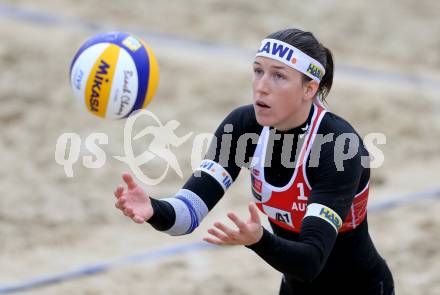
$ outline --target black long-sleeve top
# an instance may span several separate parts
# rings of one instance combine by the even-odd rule
[[[340,292],[341,288],[338,284],[347,280],[356,285],[362,290],[366,290],[379,281],[388,268],[374,247],[368,232],[367,218],[356,228],[347,232],[337,234],[329,223],[319,218],[303,218],[300,234],[283,228],[270,221],[273,233],[265,230],[260,241],[248,247],[254,251],[270,265],[284,274],[286,284],[298,294],[312,294],[320,292]],[[343,162],[344,168],[341,172],[335,160],[335,141],[326,142],[322,146],[318,165],[306,165],[307,174],[312,188],[308,203],[316,203],[324,205],[332,209],[344,220],[348,213],[354,197],[369,183],[370,169],[362,165],[362,157],[368,157],[368,153],[358,135],[350,124],[335,114],[326,112],[317,132],[323,135],[333,133],[335,138],[339,135],[347,133],[354,134],[360,142],[355,155]],[[217,140],[212,143],[206,157],[222,164],[235,181],[242,167],[236,164],[235,160],[238,138],[245,133],[261,134],[263,127],[257,123],[254,110],[251,104],[236,109],[227,116],[216,130],[215,136]],[[264,168],[266,181],[274,186],[281,187],[288,183],[296,169],[284,167],[281,163],[281,153],[283,138],[286,134],[293,134],[296,139],[311,122],[313,110],[317,106],[312,106],[308,119],[302,125],[287,131],[275,131],[282,139],[274,141],[271,166]],[[224,191],[220,184],[207,173],[202,172],[200,177],[191,176],[183,187],[197,194],[204,202],[210,211],[223,196]],[[158,230],[166,230],[175,223],[175,213],[171,205],[156,199],[151,199],[155,214],[148,222]],[[226,133],[232,137],[230,152],[226,159],[220,159],[222,139]],[[253,156],[256,145],[249,141],[246,147],[246,159]],[[292,153],[295,153],[297,142],[293,141]],[[229,123],[234,128],[228,128],[224,127]],[[345,148],[348,149],[350,143],[346,142]]]

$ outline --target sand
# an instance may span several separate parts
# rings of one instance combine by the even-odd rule
[[[92,117],[76,102],[69,85],[68,69],[74,53],[83,41],[97,32],[84,23],[100,24],[99,30],[123,30],[142,34],[153,48],[158,58],[161,74],[159,90],[149,108],[164,122],[177,119],[181,124],[175,133],[182,136],[190,132],[197,134],[213,132],[222,119],[235,107],[251,102],[251,55],[263,37],[272,31],[294,26],[310,30],[334,52],[336,63],[334,87],[328,99],[330,109],[350,121],[362,136],[375,132],[385,133],[388,142],[381,147],[385,157],[384,165],[372,171],[371,203],[380,202],[401,194],[421,191],[438,186],[440,157],[440,104],[438,92],[440,83],[440,4],[435,0],[419,1],[308,1],[307,5],[297,1],[189,1],[68,1],[4,1],[0,8],[0,61],[2,72],[0,82],[0,148],[2,164],[0,170],[0,286],[25,281],[31,278],[68,271],[81,266],[201,240],[214,220],[225,220],[226,213],[233,210],[245,217],[247,204],[250,200],[249,173],[243,170],[238,180],[197,230],[191,236],[171,237],[157,232],[146,225],[135,225],[114,208],[113,190],[120,182],[120,173],[129,168],[111,156],[123,154],[123,121],[108,121]],[[277,294],[280,275],[243,246],[218,249],[205,249],[155,260],[125,265],[102,273],[51,285],[26,292],[32,294]],[[430,199],[369,215],[370,232],[378,249],[393,270],[398,294],[440,294],[440,201]],[[79,162],[73,166],[74,178],[67,178],[62,167],[56,163],[54,153],[57,139],[64,132],[77,132],[83,141],[93,132],[103,132],[109,135],[109,144],[103,147],[108,157],[101,169],[87,169]],[[174,150],[183,172],[183,179],[171,171],[159,186],[143,186],[153,196],[158,198],[173,195],[191,173],[190,156],[192,146],[189,142]],[[434,83],[411,83],[348,72],[347,65],[387,72],[393,76],[408,75],[418,77],[420,82],[430,78]],[[7,7],[51,15],[57,18],[47,19],[5,15]],[[196,46],[197,42],[227,46],[229,51],[216,50],[208,46]],[[160,171],[164,163],[156,160],[148,169]],[[179,42],[158,38],[156,34],[178,38]],[[91,155],[83,145],[81,156]]]

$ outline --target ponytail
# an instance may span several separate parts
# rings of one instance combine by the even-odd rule
[[[327,48],[321,45],[325,51],[326,57],[325,70],[325,74],[322,79],[319,86],[318,90],[319,98],[320,98],[322,102],[326,102],[325,99],[329,93],[331,89],[333,81],[334,71],[334,65],[333,56],[330,50]]]

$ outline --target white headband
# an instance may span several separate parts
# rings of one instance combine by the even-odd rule
[[[297,70],[311,78],[319,82],[320,82],[325,73],[325,70],[321,63],[312,58],[295,47],[287,43],[274,39],[264,39],[261,44],[261,46],[256,55],[273,59],[281,62],[288,66]]]

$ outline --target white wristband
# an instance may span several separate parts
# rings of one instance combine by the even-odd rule
[[[202,161],[200,165],[196,170],[199,170],[205,172],[210,175],[220,184],[224,191],[226,191],[230,186],[233,182],[232,178],[225,168],[216,162],[211,160],[206,159]]]

